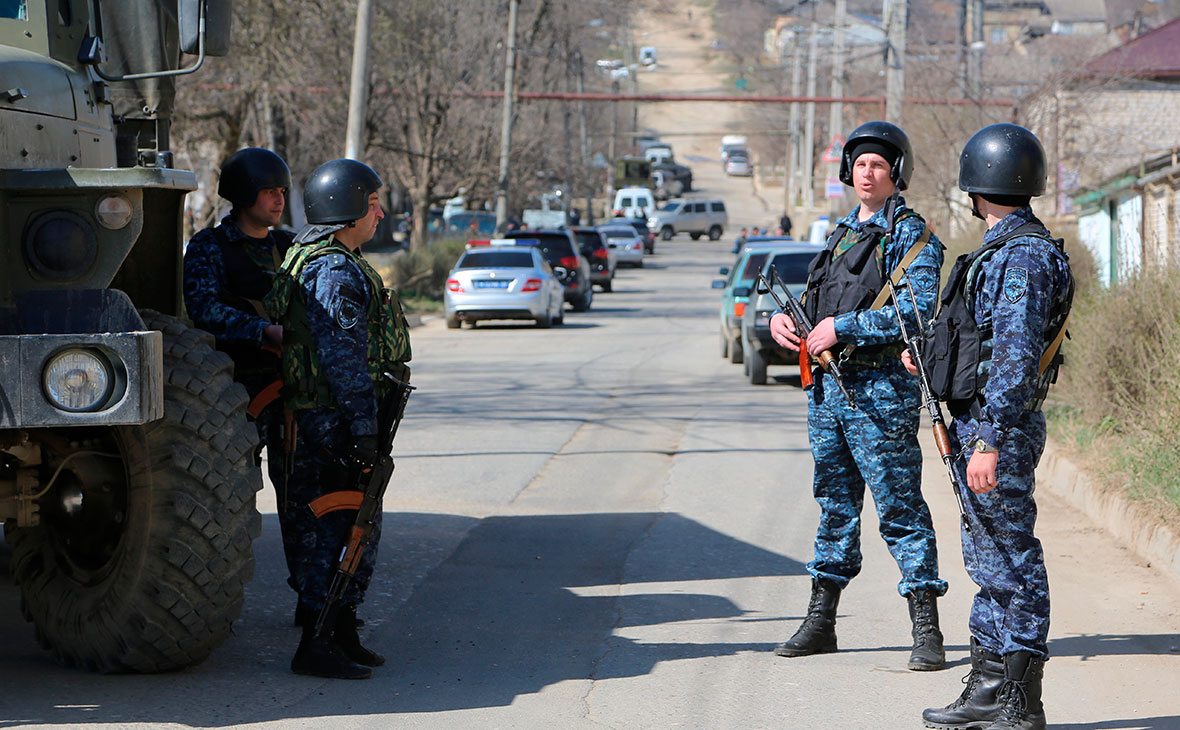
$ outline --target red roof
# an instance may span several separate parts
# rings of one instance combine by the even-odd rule
[[[1086,72],[1097,75],[1167,77],[1180,76],[1180,18],[1177,18],[1090,61],[1084,68]]]

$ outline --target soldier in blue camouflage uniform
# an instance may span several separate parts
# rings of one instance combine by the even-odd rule
[[[328,162],[313,171],[304,192],[308,224],[296,237],[265,305],[284,325],[283,369],[285,405],[295,412],[296,444],[287,495],[294,507],[282,516],[294,556],[294,576],[300,602],[312,616],[321,611],[345,541],[357,515],[354,508],[315,514],[312,501],[345,488],[343,463],[375,463],[378,403],[384,371],[408,381],[409,340],[405,317],[395,293],[389,291],[358,249],[372,237],[383,214],[376,195],[383,182],[371,168],[355,160],[341,159]],[[356,626],[356,612],[371,578],[380,534],[380,523],[344,596],[337,622],[330,632],[317,637],[313,626],[307,626],[291,665],[294,672],[332,678],[362,679],[371,676],[371,667],[384,664],[384,658],[361,645]]]
[[[774,649],[777,655],[793,657],[837,650],[835,622],[839,594],[861,570],[860,519],[867,483],[877,508],[881,534],[900,569],[899,593],[908,600],[914,644],[907,665],[912,670],[937,670],[946,665],[943,638],[939,628],[936,599],[946,593],[947,583],[939,578],[935,537],[930,513],[920,490],[922,454],[917,440],[920,397],[916,380],[906,373],[899,360],[901,334],[892,302],[873,308],[874,299],[884,287],[885,277],[904,265],[916,287],[918,303],[927,319],[934,312],[943,247],[896,193],[905,189],[914,164],[912,152],[904,131],[886,122],[869,122],[856,129],[845,144],[840,174],[861,200],[858,208],[841,220],[812,264],[804,304],[815,326],[805,342],[809,352],[836,351],[837,344],[856,348],[842,364],[845,383],[856,403],[855,409],[842,395],[831,375],[824,374],[808,392],[808,429],[815,466],[813,492],[821,510],[813,560],[806,566],[813,579],[808,613],[794,636]],[[776,313],[770,321],[773,337],[786,348],[799,349],[794,323],[786,313]],[[903,316],[915,319],[908,299],[900,304]]]
[[[984,127],[965,145],[960,158],[960,188],[970,193],[974,214],[988,223],[982,247],[958,259],[942,296],[942,305],[924,346],[923,356],[929,365],[933,392],[948,403],[953,419],[950,429],[952,447],[970,455],[957,465],[968,489],[961,495],[966,518],[962,534],[965,569],[979,587],[970,615],[972,669],[960,698],[946,707],[925,709],[922,717],[928,727],[1042,730],[1047,726],[1040,693],[1049,624],[1049,593],[1042,548],[1035,534],[1034,470],[1044,448],[1047,427],[1040,407],[1060,365],[1059,348],[1072,302],[1073,282],[1066,254],[1029,207],[1030,198],[1045,192],[1045,157],[1039,141],[1030,131],[1010,123]]]
[[[250,415],[255,419],[261,447],[267,447],[269,475],[282,510],[283,492],[282,407],[267,388],[280,379],[279,351],[282,341],[282,327],[267,316],[262,303],[293,237],[285,231],[271,229],[280,223],[290,182],[290,171],[281,157],[267,149],[247,148],[235,152],[222,165],[217,194],[233,205],[219,225],[202,230],[192,237],[184,253],[184,297],[187,313],[196,326],[214,335],[217,348],[227,353],[234,362],[234,379],[243,384],[251,400]],[[286,553],[290,571],[291,553]]]

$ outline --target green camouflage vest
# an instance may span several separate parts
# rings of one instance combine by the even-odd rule
[[[412,359],[407,321],[396,291],[384,287],[380,276],[363,257],[356,254],[330,236],[325,240],[290,247],[265,302],[268,313],[283,325],[282,369],[284,402],[288,408],[301,409],[337,406],[316,352],[308,323],[305,296],[301,282],[304,269],[312,259],[329,254],[341,254],[357,265],[365,276],[368,286],[369,302],[365,320],[368,332],[368,369],[380,399],[383,394],[383,373],[387,372],[404,381],[409,381],[409,367],[404,364]]]

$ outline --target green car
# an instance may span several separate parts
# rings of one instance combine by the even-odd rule
[[[741,328],[742,316],[753,289],[756,276],[771,251],[797,243],[788,237],[750,241],[742,247],[733,266],[720,268],[719,273],[727,277],[712,281],[712,288],[722,290],[721,304],[719,312],[721,358],[728,357],[731,363],[739,364],[743,363],[743,351],[741,339]]]

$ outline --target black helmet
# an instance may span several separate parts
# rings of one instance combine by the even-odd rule
[[[1042,146],[1035,134],[1020,126],[1004,122],[985,127],[973,135],[963,148],[960,157],[959,188],[970,193],[1016,196],[1038,196],[1044,193],[1046,185],[1046,157]]]
[[[307,223],[322,224],[347,223],[365,217],[369,208],[369,195],[382,187],[383,182],[377,173],[364,163],[346,158],[326,162],[314,170],[308,179],[304,189],[304,200]]]
[[[913,170],[913,157],[911,145],[906,134],[897,126],[891,123],[882,121],[872,121],[860,125],[850,134],[843,147],[839,176],[842,183],[853,186],[852,169],[856,154],[856,149],[863,144],[873,144],[895,154],[883,154],[891,163],[890,179],[895,183],[899,191],[906,189]]]
[[[222,165],[218,188],[218,194],[236,206],[248,208],[256,202],[259,191],[268,188],[289,188],[291,181],[290,172],[287,165],[280,156],[270,150],[250,147],[242,149],[231,155]]]

